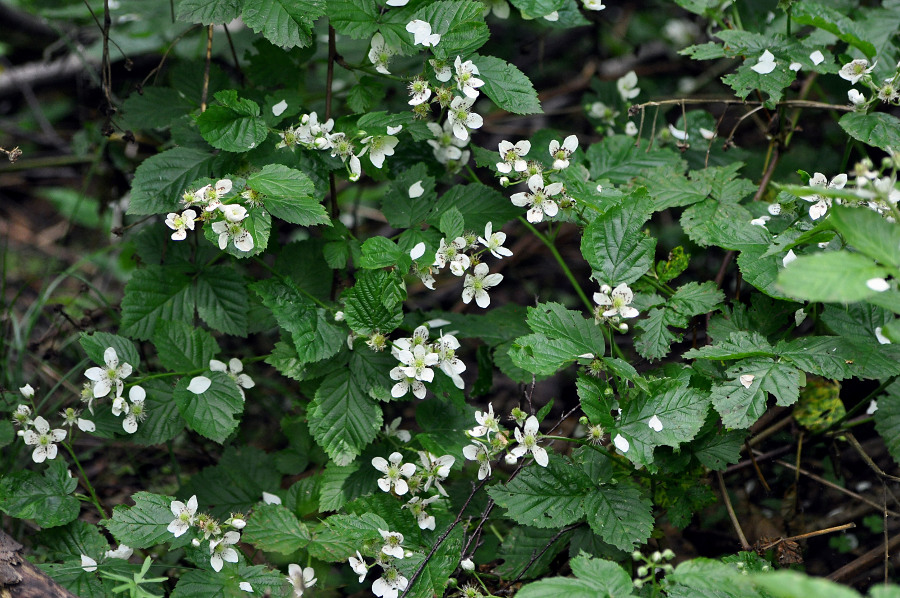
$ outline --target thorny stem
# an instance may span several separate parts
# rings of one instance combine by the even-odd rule
[[[108,517],[100,502],[98,497],[73,449],[72,448],[69,443],[63,442],[62,444],[66,449],[68,451],[81,475],[84,485],[88,491],[92,500],[92,502],[100,514],[102,520],[107,521]]]
[[[534,226],[523,217],[518,217],[522,224],[549,249],[562,269],[565,275],[571,283],[579,297],[580,297],[589,312],[593,312],[593,306],[559,252],[551,241],[537,230]]]

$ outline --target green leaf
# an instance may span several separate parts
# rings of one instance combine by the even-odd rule
[[[488,488],[488,492],[495,502],[507,510],[507,515],[521,525],[557,529],[575,522],[584,516],[584,511],[581,503],[593,486],[590,479],[569,461],[551,453],[547,467],[542,468],[535,463],[528,467],[517,477],[503,486],[493,486]]]
[[[22,470],[0,477],[0,509],[13,518],[34,520],[37,525],[48,528],[67,524],[78,517],[80,506],[78,499],[69,495],[77,488],[77,480],[70,476],[64,460],[59,458],[47,462],[47,467],[42,476],[30,470]]]
[[[97,578],[97,573],[83,571],[80,556],[76,559],[71,559],[61,563],[41,563],[38,567],[69,591],[82,598],[106,598],[109,594]]]
[[[630,575],[619,565],[611,561],[583,556],[579,556],[570,561],[573,572],[578,578],[552,577],[524,586],[515,595],[520,598],[556,598],[563,595],[569,598],[615,598],[631,596],[634,588]]]
[[[463,544],[464,531],[461,526],[457,526],[450,532],[425,565],[419,577],[407,591],[407,598],[432,598],[443,594],[449,578],[459,565]],[[410,557],[397,562],[398,568],[409,580],[425,559],[425,554],[417,553]]]
[[[254,31],[261,34],[272,43],[284,49],[295,47],[306,47],[312,43],[312,27],[314,21],[325,13],[325,0],[245,0],[242,17],[243,22]]]
[[[168,128],[176,120],[190,113],[197,105],[178,90],[167,87],[144,87],[141,93],[133,93],[123,102],[122,111],[125,121],[123,125],[136,130],[149,130],[157,128]]]
[[[565,4],[564,0],[511,0],[511,4],[531,18],[543,17],[562,8]]]
[[[204,569],[190,569],[179,578],[171,597],[176,598],[244,598],[248,593],[239,586],[243,582],[249,583],[255,592],[263,596],[286,596],[291,588],[282,572],[268,569],[262,565],[248,566],[242,563],[232,565],[227,563],[221,572]]]
[[[209,176],[212,172],[213,165],[217,160],[216,156],[206,151],[185,147],[176,147],[157,154],[143,161],[135,172],[128,210],[129,215],[145,215],[169,212],[181,208],[180,199],[189,184],[199,178]]]
[[[452,207],[458,209],[463,215],[465,222],[465,229],[481,234],[488,222],[493,222],[493,231],[499,231],[505,223],[521,215],[521,209],[513,205],[507,197],[491,187],[478,183],[471,183],[464,185],[454,185],[437,200],[430,215],[427,219],[428,223],[434,226],[439,226],[441,215]]]
[[[649,152],[646,147],[636,147],[634,138],[624,135],[615,135],[607,137],[599,143],[591,145],[586,151],[591,178],[593,180],[607,179],[616,184],[626,184],[646,170],[653,170],[663,167],[681,164],[681,158],[673,150],[666,148],[652,147]]]
[[[895,116],[882,112],[865,113],[853,112],[844,115],[839,119],[839,124],[848,135],[868,145],[876,147],[886,151],[890,148],[900,147],[900,120]]]
[[[646,191],[642,188],[632,193],[621,205],[612,208],[592,221],[585,230],[581,243],[582,254],[594,270],[594,277],[598,283],[614,287],[623,283],[630,283],[638,279],[653,266],[653,257],[657,239],[642,234],[641,230],[650,215],[647,209],[650,201]]]
[[[359,455],[364,447],[374,439],[382,424],[382,410],[375,400],[367,395],[367,380],[362,380],[349,369],[338,371],[323,381],[316,392],[314,401],[308,406],[308,417],[310,430],[316,441],[338,465],[346,465]]]
[[[749,357],[772,357],[776,355],[774,347],[763,336],[756,332],[740,332],[731,333],[727,339],[714,345],[689,350],[682,356],[686,359],[702,359],[725,360],[741,359]]]
[[[647,465],[653,463],[653,450],[658,446],[667,446],[677,449],[684,443],[693,439],[703,425],[711,400],[707,393],[687,386],[687,382],[679,379],[662,379],[649,382],[650,392],[631,399],[623,404],[619,420],[615,429],[631,443],[626,455],[633,463]],[[650,424],[663,426],[657,431]]]
[[[647,317],[637,322],[635,327],[644,331],[635,341],[635,348],[642,356],[649,360],[660,359],[669,353],[672,343],[681,341],[682,335],[673,333],[668,327],[670,312],[664,308],[653,308],[647,313]]]
[[[201,435],[222,444],[238,426],[240,420],[235,418],[242,413],[244,408],[244,401],[235,382],[224,372],[215,371],[204,374],[212,383],[204,393],[196,394],[188,390],[192,377],[181,378],[175,387],[174,399],[182,416],[190,428]]]
[[[379,7],[374,0],[327,0],[327,12],[330,24],[340,33],[355,39],[370,39],[378,30],[377,22],[379,15]]]
[[[681,317],[681,322],[672,324],[682,327],[687,326],[690,318],[694,316],[708,313],[713,311],[726,299],[724,294],[713,281],[701,283],[692,282],[681,286],[667,302],[666,306]]]
[[[363,465],[362,460],[358,460],[346,466],[338,466],[333,463],[327,464],[321,480],[318,506],[318,510],[324,512],[340,510],[349,502],[372,493],[377,488],[376,481],[382,475],[367,463]]]
[[[712,470],[724,470],[727,466],[739,462],[741,457],[740,453],[747,435],[745,431],[740,430],[724,431],[716,427],[707,434],[701,434],[691,445],[690,449],[692,453],[703,465]]]
[[[392,274],[382,270],[369,270],[360,273],[355,286],[344,292],[346,322],[355,333],[362,335],[368,335],[376,331],[386,335],[402,323],[402,312],[400,303],[393,288],[397,281]]]
[[[876,49],[867,39],[867,32],[859,26],[859,23],[833,8],[814,2],[802,0],[793,5],[789,14],[789,18],[803,25],[810,25],[829,32],[841,40],[862,51],[868,59],[872,59],[876,54]]]
[[[715,199],[709,199],[689,207],[682,215],[681,224],[691,240],[703,247],[713,245],[732,250],[741,250],[758,245],[769,245],[770,235],[761,227],[749,224],[754,217],[747,209],[736,203],[719,201]]]
[[[462,235],[465,224],[462,214],[454,205],[441,214],[439,224],[439,229],[447,238],[454,239]]]
[[[213,515],[224,519],[232,513],[245,513],[255,508],[262,498],[262,491],[274,492],[280,487],[281,476],[274,466],[274,456],[254,447],[244,446],[239,448],[227,447],[216,465],[207,467],[193,476],[181,489],[179,494],[183,496],[196,495],[200,504],[210,504],[215,506],[210,511]]]
[[[754,584],[774,598],[807,598],[811,596],[827,596],[831,598],[861,598],[860,594],[849,588],[825,579],[812,577],[796,571],[775,571],[759,574],[755,574],[750,578]]]
[[[114,509],[111,518],[104,523],[105,526],[120,544],[125,544],[136,549],[148,548],[172,540],[174,535],[166,529],[175,517],[170,509],[173,498],[142,491],[134,494],[132,498],[135,502],[134,506],[117,505]]]
[[[839,380],[851,377],[866,379],[879,379],[900,373],[900,348],[896,345],[881,345],[873,339],[858,341],[842,337],[830,336],[806,337],[778,343],[777,350],[780,355],[790,360],[798,367],[806,371],[825,377]]]
[[[288,555],[306,546],[310,540],[310,535],[306,526],[297,519],[295,515],[283,506],[279,505],[259,505],[254,510],[242,535],[242,541],[251,543],[261,550],[268,552],[276,552]]]
[[[776,299],[790,300],[789,296],[782,292],[777,285],[777,280],[779,273],[783,268],[783,258],[776,254],[771,254],[771,246],[767,244],[744,247],[738,256],[737,263],[745,282],[749,283],[766,295]]]
[[[427,174],[427,167],[422,161],[404,171],[392,181],[389,190],[382,199],[382,211],[389,224],[396,228],[409,228],[420,224],[430,211],[436,200],[435,185],[435,178]],[[413,198],[409,197],[409,189],[415,182],[420,182],[424,193],[419,197]]]
[[[603,355],[605,350],[604,336],[600,327],[591,319],[587,319],[579,312],[565,309],[560,303],[542,303],[535,307],[528,308],[527,322],[530,328],[536,332],[545,336],[563,341],[561,347],[569,352],[571,359],[589,353],[598,356]]]
[[[877,213],[867,209],[854,209],[841,206],[833,206],[829,213],[829,219],[836,229],[848,243],[864,254],[884,265],[889,266],[900,267],[900,227],[890,223]]]
[[[590,528],[606,542],[624,551],[631,551],[636,546],[642,544],[648,540],[654,524],[651,502],[642,489],[625,483],[620,483],[614,486],[604,486],[589,493],[584,500],[584,509]]]
[[[769,392],[775,397],[777,405],[788,406],[796,402],[799,397],[799,388],[806,385],[806,378],[803,372],[783,360],[777,362],[769,358],[751,358],[739,362],[725,371],[730,380],[722,384],[713,385],[712,394],[713,404],[722,417],[723,424],[730,429],[748,428],[764,413]]]
[[[756,90],[766,93],[769,97],[765,104],[770,109],[783,98],[785,88],[791,85],[796,77],[796,72],[789,68],[790,60],[786,59],[783,54],[773,52],[775,56],[776,66],[770,73],[760,74],[751,68],[756,65],[762,52],[748,57],[742,65],[733,73],[722,77],[722,81],[733,89],[736,95],[743,99]]]
[[[425,449],[436,455],[460,455],[464,446],[469,443],[464,431],[471,429],[474,418],[475,409],[468,405],[455,402],[436,400],[428,400],[418,404],[415,413],[416,421],[421,429],[428,431],[415,436],[416,441],[422,444]]]
[[[106,550],[110,549],[108,541],[102,535],[98,526],[79,520],[75,520],[64,526],[45,529],[40,532],[37,537],[40,545],[48,550],[53,560],[64,560],[68,558],[79,558],[83,554],[100,561]]]
[[[91,360],[99,366],[105,367],[104,354],[107,348],[111,347],[115,349],[120,364],[128,362],[136,371],[140,365],[140,357],[132,341],[123,337],[103,332],[88,333],[84,332],[79,336],[79,342]]]
[[[826,324],[831,331],[838,335],[863,342],[870,341],[875,337],[875,329],[887,326],[894,318],[892,314],[885,309],[865,303],[855,303],[847,305],[828,305],[819,318]]]
[[[185,423],[174,400],[173,389],[169,384],[161,380],[146,380],[141,382],[141,386],[146,390],[145,411],[147,418],[139,424],[137,432],[128,437],[134,442],[141,445],[162,444],[173,438],[185,428]]]
[[[122,317],[120,331],[124,334],[140,340],[149,340],[158,320],[180,321],[190,323],[193,317],[194,307],[194,295],[191,279],[185,270],[175,267],[148,266],[134,272],[130,281],[126,284],[124,296],[122,300]]]
[[[366,240],[362,246],[362,256],[360,262],[360,267],[367,269],[395,268],[404,273],[409,269],[411,262],[409,254],[405,252],[395,243],[386,237],[374,236]]]
[[[543,112],[536,92],[530,80],[515,66],[501,59],[491,56],[483,56],[475,55],[471,59],[479,70],[479,77],[486,83],[480,89],[501,109],[517,114],[535,114]]]
[[[551,375],[568,363],[573,361],[572,343],[565,340],[551,339],[542,334],[531,334],[516,339],[508,353],[514,365],[527,371],[542,376]]]
[[[197,310],[199,315],[210,328],[224,333],[242,337],[247,335],[249,304],[246,283],[243,275],[232,266],[222,265],[203,268],[195,277]]]
[[[778,287],[791,297],[812,301],[850,303],[865,299],[878,293],[867,286],[867,281],[876,278],[886,278],[889,272],[873,263],[872,259],[863,255],[844,251],[833,251],[798,257],[779,274],[777,283]]]
[[[498,555],[504,562],[496,569],[496,573],[504,578],[515,579],[521,577],[526,579],[539,577],[547,572],[551,564],[559,553],[566,548],[573,532],[567,532],[561,535],[555,529],[541,529],[525,526],[514,526],[504,540]]]
[[[161,363],[167,369],[178,372],[207,368],[211,359],[221,350],[215,340],[206,330],[192,327],[182,322],[159,320],[155,327],[152,339]]]
[[[228,24],[240,15],[241,4],[240,0],[180,0],[177,4],[176,17],[178,21],[208,25],[213,24],[217,25]]]
[[[204,139],[215,148],[231,152],[245,152],[261,144],[268,135],[268,129],[263,118],[259,116],[260,112],[259,106],[251,100],[238,99],[236,90],[228,90],[217,92],[216,98],[222,105],[211,105],[196,120],[199,130]]]
[[[433,32],[441,35],[440,43],[431,49],[437,57],[452,60],[456,55],[464,56],[473,52],[482,46],[490,36],[483,14],[483,6],[478,6],[466,0],[437,0],[425,4],[416,11],[413,18],[423,20],[431,24]],[[408,38],[412,36],[407,33]]]
[[[324,560],[333,561],[345,560],[367,542],[382,541],[381,535],[378,530],[387,530],[391,528],[385,520],[376,514],[371,512],[360,515],[333,515],[325,520],[325,524],[332,537],[317,534],[310,546],[310,551],[325,538],[333,545],[326,548],[331,554],[331,559],[323,555],[318,557]]]
[[[749,577],[731,563],[727,564],[720,561],[706,558],[695,558],[681,563],[668,576],[678,589],[688,589],[686,593],[678,596],[710,595],[725,598],[761,598],[759,592],[755,591]]]
[[[272,215],[284,221],[303,226],[310,226],[318,224],[331,224],[324,206],[315,196],[315,185],[304,172],[279,164],[268,164],[260,171],[250,176],[246,184],[255,191],[263,195],[262,200],[265,207]]]

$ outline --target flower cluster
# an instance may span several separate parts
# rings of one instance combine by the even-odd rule
[[[575,200],[566,194],[564,184],[560,182],[548,183],[547,176],[570,167],[570,156],[578,149],[578,138],[574,135],[568,135],[562,143],[554,139],[549,143],[549,156],[553,160],[551,169],[545,171],[542,164],[537,161],[526,161],[524,157],[531,149],[530,142],[523,140],[515,143],[505,140],[501,141],[498,148],[500,160],[496,165],[497,170],[501,175],[501,185],[508,186],[523,183],[527,184],[528,190],[513,194],[510,199],[515,206],[528,208],[526,215],[528,221],[534,223],[543,221],[544,217],[551,218],[557,215],[561,208],[572,208],[575,204]]]
[[[400,592],[405,591],[409,583],[408,579],[402,575],[394,563],[398,560],[405,558],[406,554],[402,546],[405,538],[401,533],[378,529],[382,538],[381,547],[372,547],[373,552],[377,549],[373,564],[368,564],[358,549],[356,555],[349,558],[349,563],[352,569],[359,577],[360,584],[366,578],[369,568],[378,564],[382,569],[382,575],[373,582],[372,589],[374,595],[383,598],[397,598]]]
[[[513,431],[517,446],[509,447],[509,432],[502,428],[494,412],[492,404],[488,404],[488,411],[476,411],[475,418],[478,425],[466,433],[472,439],[472,443],[463,448],[464,458],[479,463],[478,479],[482,480],[491,475],[491,462],[505,451],[505,461],[509,464],[513,464],[529,453],[533,455],[535,462],[545,468],[550,460],[545,449],[538,445],[539,433],[539,422],[534,415],[528,416],[518,408],[514,409],[511,418],[518,425]]]
[[[112,413],[117,417],[124,415],[123,428],[127,433],[132,434],[137,431],[138,424],[146,418],[147,414],[145,405],[146,393],[141,386],[132,386],[129,390],[127,399],[123,396],[124,388],[124,379],[132,373],[133,369],[129,363],[121,363],[114,347],[108,347],[104,353],[105,368],[96,366],[88,369],[85,374],[89,381],[85,383],[81,399],[88,404],[88,408],[93,414],[93,400],[108,396],[112,396]]]
[[[210,221],[212,229],[218,236],[218,244],[220,249],[224,250],[230,242],[241,252],[251,252],[255,246],[253,237],[243,222],[249,215],[248,209],[240,203],[225,203],[225,200],[237,199],[251,206],[256,205],[255,193],[248,188],[239,194],[233,193],[234,185],[230,179],[225,178],[196,190],[188,190],[181,197],[185,208],[181,213],[173,212],[167,215],[165,223],[172,231],[171,240],[179,241],[187,239],[187,229],[194,230],[196,222]]]
[[[424,243],[417,244],[410,252],[410,256],[415,262],[414,271],[428,288],[433,290],[435,283],[434,274],[447,266],[451,273],[459,278],[465,275],[462,294],[463,303],[469,304],[473,299],[479,307],[485,308],[490,305],[489,289],[499,284],[504,276],[497,273],[490,274],[487,264],[480,261],[483,254],[488,252],[497,259],[512,256],[512,252],[502,245],[506,242],[506,234],[501,231],[494,232],[492,222],[487,222],[483,237],[470,232],[453,239],[445,238],[441,239],[433,262],[428,266],[423,266],[416,261],[425,256],[426,248]]]
[[[608,285],[602,285],[600,292],[594,293],[593,299],[597,306],[595,310],[595,321],[604,321],[623,333],[628,332],[628,325],[620,320],[633,318],[639,316],[639,311],[630,305],[634,298],[634,294],[627,284],[622,283],[613,289]]]
[[[894,105],[900,105],[900,63],[892,76],[885,78],[879,82],[874,79],[871,74],[874,70],[877,62],[870,65],[866,59],[857,59],[851,61],[843,66],[838,73],[840,77],[848,81],[852,85],[860,84],[868,88],[870,94],[868,99],[865,94],[854,88],[848,89],[848,99],[850,103],[856,110],[865,112],[873,105],[879,102]]]
[[[203,513],[197,514],[198,504],[196,496],[192,496],[186,503],[175,500],[170,505],[171,512],[175,516],[166,529],[177,538],[188,532],[192,528],[196,528],[196,537],[192,539],[193,546],[199,548],[203,542],[208,541],[211,567],[217,572],[221,571],[225,562],[237,563],[239,559],[238,553],[234,546],[240,541],[240,530],[244,528],[246,524],[243,514],[234,514],[225,522],[221,523],[210,515]],[[203,538],[202,543],[198,536],[202,534]]]
[[[243,400],[246,400],[244,389],[249,389],[254,387],[255,383],[248,375],[243,373],[243,365],[241,361],[236,358],[231,358],[226,367],[225,363],[215,359],[210,360],[209,365],[210,371],[214,372],[218,371],[227,374],[234,382]],[[187,389],[194,394],[201,394],[207,390],[211,385],[212,381],[206,376],[201,375],[193,377]]]
[[[454,353],[461,346],[453,334],[442,334],[433,342],[428,342],[429,332],[427,326],[419,326],[414,331],[412,337],[396,339],[392,346],[392,354],[400,363],[390,371],[391,378],[397,381],[391,390],[392,397],[399,398],[405,396],[411,389],[415,398],[424,399],[426,392],[425,384],[434,380],[434,371],[431,367],[436,366],[453,381],[456,387],[462,389],[465,385],[460,375],[467,367]]]

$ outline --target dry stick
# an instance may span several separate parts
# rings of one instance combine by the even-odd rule
[[[897,547],[900,542],[900,534],[892,538],[886,547],[878,546],[872,549],[826,577],[829,581],[839,581],[849,577],[867,568],[874,562],[878,561],[882,556],[885,550],[889,551]]]
[[[846,524],[806,533],[786,538],[781,538],[764,545],[758,547],[757,550],[761,552],[773,547],[780,543],[784,542],[801,540],[817,536],[840,531],[856,527],[856,524],[851,522]]]
[[[207,106],[209,80],[211,61],[211,54],[213,34],[213,26],[211,23],[208,27],[207,39],[206,56],[201,97],[201,113],[206,111]]]
[[[883,497],[883,524],[884,546],[884,583],[887,584],[888,580],[889,552],[888,547],[889,539],[887,521],[887,486],[882,479]]]
[[[755,446],[759,444],[764,440],[790,424],[792,421],[792,416],[789,415],[757,434],[748,441],[751,446]]]
[[[757,463],[778,457],[792,450],[790,446],[785,446],[754,456],[753,462],[749,459],[739,462],[728,467],[722,473],[726,475],[750,466],[755,462]]]
[[[633,114],[646,107],[653,106],[659,106],[681,104],[709,104],[714,103],[719,104],[756,106],[763,107],[764,102],[758,101],[749,101],[721,98],[683,98],[681,99],[676,99],[657,101],[651,101],[633,106],[629,109],[629,113]],[[810,108],[830,110],[837,110],[847,112],[853,111],[854,107],[847,105],[835,105],[827,103],[805,100],[784,100],[775,104],[776,107],[786,106],[789,107]]]
[[[579,523],[570,525],[559,530],[539,552],[532,552],[532,555],[529,561],[524,568],[515,579],[504,585],[505,588],[509,588],[514,585],[543,554],[564,534],[581,526],[584,523]]]
[[[880,469],[868,455],[852,433],[848,432],[842,433],[846,436],[851,445],[858,453],[863,460],[880,478],[898,482],[900,482],[900,478],[886,473]]]
[[[755,456],[746,439],[744,445],[750,457],[751,462],[756,472],[758,478],[762,484],[767,494],[771,493],[771,489],[768,484],[758,464]]]
[[[142,81],[139,87],[142,87],[146,85],[151,76],[158,74],[167,59],[169,54],[185,35],[200,27],[200,24],[195,24],[186,29],[185,31],[180,34],[171,42],[161,58],[160,63],[150,71]]]
[[[744,120],[750,117],[757,112],[763,109],[763,105],[760,105],[741,116],[735,124],[725,141],[725,145],[727,146],[732,143],[735,134],[737,130]]]
[[[871,506],[879,510],[883,508],[880,504],[852,491],[835,484],[813,473],[789,463],[782,460],[776,460],[775,463],[792,470],[796,470],[801,474],[806,476],[813,480]],[[888,510],[887,512],[892,516],[900,517],[900,513]]]
[[[725,505],[733,526],[739,537],[742,546],[742,550],[747,551],[751,549],[751,546],[748,542],[738,521],[728,494],[721,471],[716,471],[717,477]]]
[[[243,72],[238,59],[231,35],[227,27],[224,23],[223,26],[232,56],[235,67],[240,77],[241,84],[244,85],[246,78]]]
[[[764,193],[774,172],[775,168],[778,163],[780,158],[779,146],[777,143],[773,150],[772,156],[758,188],[753,198],[753,201],[759,201]]]

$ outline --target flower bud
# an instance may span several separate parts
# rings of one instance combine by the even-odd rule
[[[474,563],[471,559],[467,558],[461,561],[460,565],[463,570],[468,571],[474,571],[475,567]]]

